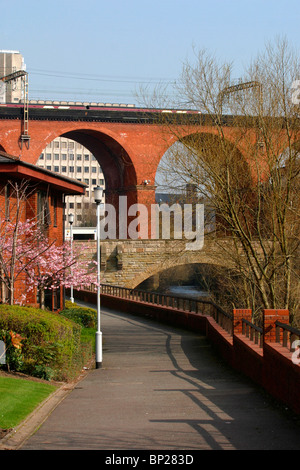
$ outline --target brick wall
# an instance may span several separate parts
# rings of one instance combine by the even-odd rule
[[[63,244],[63,235],[64,231],[63,224],[63,207],[62,194],[50,188],[48,198],[50,212],[51,222],[50,226],[48,228],[48,234],[50,242],[53,241],[59,245]],[[19,204],[21,216],[20,220],[24,222],[25,220],[33,218],[37,216],[37,197],[39,189],[46,189],[43,185],[34,184],[32,187],[28,187],[28,197]],[[37,292],[28,292],[26,286],[26,277],[25,273],[18,277],[15,284],[15,303],[19,302],[23,294],[26,293],[26,303],[36,305],[37,301]],[[4,191],[7,180],[2,179],[0,182],[0,220],[3,228],[5,224],[5,195]],[[13,222],[17,206],[17,201],[13,191],[10,196],[9,207],[10,207],[9,220]],[[0,289],[1,297],[5,300],[4,296],[3,284]],[[57,203],[57,207],[55,208],[54,200],[56,199]]]

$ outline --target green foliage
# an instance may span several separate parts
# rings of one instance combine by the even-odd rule
[[[75,370],[83,366],[80,362],[81,356],[81,326],[65,317],[54,313],[30,307],[25,307],[5,305],[0,305],[0,329],[6,331],[13,331],[19,334],[24,338],[22,341],[22,353],[23,363],[16,366],[15,370],[20,370],[25,373],[48,379],[63,380],[68,380],[75,372]]]
[[[85,328],[96,328],[97,314],[96,310],[86,307],[81,307],[71,303],[72,306],[66,308],[59,314],[71,320]]]
[[[79,307],[79,305],[75,303],[70,301],[71,300],[66,300],[65,303],[65,308],[67,309],[77,307],[75,308]]]

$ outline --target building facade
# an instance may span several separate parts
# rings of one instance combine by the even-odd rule
[[[13,73],[21,70],[25,71],[26,69],[23,58],[19,51],[4,50],[0,50],[0,78],[4,77]],[[18,103],[23,100],[24,95],[24,91],[23,87],[22,78],[18,78],[11,81],[6,82],[0,81],[0,103]]]
[[[66,225],[68,228],[68,216],[71,212],[74,216],[74,226],[96,226],[96,205],[93,199],[93,189],[97,186],[101,186],[104,190],[105,186],[104,176],[100,166],[93,154],[80,144],[70,139],[59,137],[53,140],[43,151],[38,160],[37,165],[40,167],[58,174],[72,178],[84,183],[87,185],[84,196],[76,196],[74,195],[66,197],[66,208],[65,219]],[[104,203],[104,195],[103,197],[103,205]]]

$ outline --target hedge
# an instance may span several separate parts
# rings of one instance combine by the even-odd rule
[[[61,315],[77,323],[83,327],[88,328],[95,328],[97,319],[97,312],[93,309],[86,307],[81,307],[75,304],[71,307],[68,303],[66,308],[60,312],[60,316]]]
[[[0,330],[6,331],[12,331],[19,334],[24,338],[22,341],[22,364],[19,370],[28,374],[44,378],[58,380],[67,380],[74,375],[74,368],[82,367],[82,364],[78,364],[86,353],[82,349],[80,338],[81,332],[81,326],[65,317],[51,312],[35,308],[29,307],[12,306],[11,305],[0,305]]]

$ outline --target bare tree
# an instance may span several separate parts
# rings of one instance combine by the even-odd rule
[[[299,57],[291,49],[285,40],[278,39],[275,44],[267,45],[263,54],[258,55],[239,82],[232,80],[232,64],[220,63],[206,51],[201,51],[197,54],[195,64],[184,64],[180,81],[176,85],[179,98],[176,106],[193,110],[181,123],[172,121],[169,116],[165,122],[176,136],[179,144],[174,152],[169,152],[161,168],[168,188],[184,186],[188,183],[196,187],[199,196],[214,209],[216,218],[215,255],[229,267],[234,276],[228,276],[227,291],[238,289],[240,306],[249,306],[255,312],[262,308],[288,308],[295,318],[299,308],[299,211],[300,133],[299,106],[295,106],[291,97],[293,83],[300,77]],[[237,299],[232,295],[232,303],[237,307]],[[189,119],[194,121],[189,127]]]

